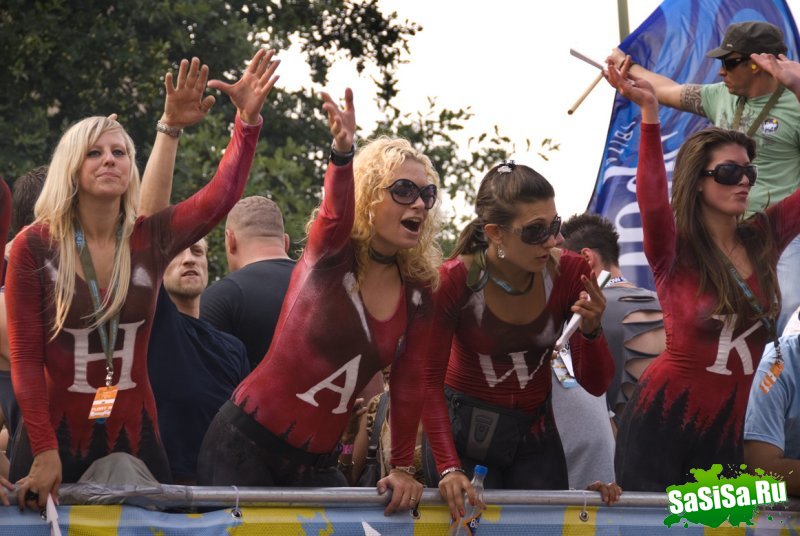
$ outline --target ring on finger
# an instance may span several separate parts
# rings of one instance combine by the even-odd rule
[[[409,501],[413,503],[417,501],[416,497],[412,497],[409,499],[411,500]]]

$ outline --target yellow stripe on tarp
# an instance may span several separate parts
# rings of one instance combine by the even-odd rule
[[[420,506],[420,518],[414,522],[414,536],[440,536],[446,532],[451,522],[450,510],[447,506],[440,505]],[[502,508],[501,506],[493,505],[488,505],[481,516],[481,524],[485,522],[495,523],[499,522]],[[480,524],[478,532],[480,534]]]
[[[122,505],[86,505],[88,506],[70,507],[69,514],[68,536],[117,536],[122,510]]]
[[[562,536],[594,536],[595,534],[598,507],[587,507],[585,510],[590,514],[586,522],[580,520],[580,513],[585,509],[580,506],[567,506],[564,510],[564,520],[562,532]]]
[[[248,507],[242,509],[243,515],[243,524],[229,528],[230,536],[262,536],[266,534],[273,536],[296,536],[306,534],[303,524],[315,519],[322,520],[326,523],[326,529],[321,529],[313,536],[328,536],[333,534],[333,527],[325,514],[325,508],[270,508]]]
[[[725,521],[721,526],[714,528],[706,527],[704,530],[704,536],[746,536],[746,527],[735,527],[731,526],[729,522]]]

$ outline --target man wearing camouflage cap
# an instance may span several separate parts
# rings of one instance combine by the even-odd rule
[[[732,23],[727,29],[720,46],[708,52],[705,56],[721,60],[719,74],[723,80],[715,84],[681,84],[635,64],[629,72],[652,83],[661,104],[707,117],[715,126],[742,131],[754,138],[757,144],[757,155],[753,163],[758,166],[758,178],[749,195],[747,216],[759,211],[793,193],[800,185],[800,103],[791,91],[784,91],[779,82],[749,59],[755,53],[785,54],[787,50],[781,30],[772,24],[760,21]],[[783,251],[778,268],[778,275],[783,303],[776,333],[781,332],[790,315],[800,304],[800,279],[796,275],[800,262],[800,236]],[[626,55],[616,48],[610,56],[620,66]]]

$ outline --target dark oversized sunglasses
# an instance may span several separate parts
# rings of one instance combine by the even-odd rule
[[[749,56],[741,56],[743,57],[730,58],[726,57],[720,58],[726,71],[730,71],[739,65],[749,60]]]
[[[540,245],[546,242],[551,236],[555,237],[559,234],[562,222],[561,217],[557,215],[548,226],[539,222],[533,223],[520,228],[508,228],[513,233],[518,234],[524,243],[532,245]]]
[[[736,185],[740,182],[743,175],[747,177],[749,185],[753,186],[757,178],[757,165],[752,165],[742,166],[737,164],[729,163],[718,164],[713,170],[704,170],[700,176],[712,176],[717,183],[725,185]]]
[[[420,189],[411,179],[398,179],[389,186],[385,187],[390,193],[393,200],[397,203],[403,205],[412,205],[417,199],[421,197],[426,210],[430,210],[435,205],[437,198],[437,188],[435,184],[430,184]]]

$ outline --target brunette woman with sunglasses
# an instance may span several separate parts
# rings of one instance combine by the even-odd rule
[[[213,420],[200,451],[199,482],[215,485],[272,486],[347,486],[346,478],[337,468],[342,433],[347,425],[355,398],[373,377],[388,365],[392,365],[391,388],[392,471],[378,483],[378,490],[394,489],[386,512],[417,507],[423,486],[414,479],[413,455],[423,399],[416,384],[423,372],[432,305],[431,288],[438,283],[437,268],[442,257],[435,243],[437,175],[429,159],[404,140],[381,138],[364,146],[354,158],[355,116],[352,91],[347,90],[343,110],[323,92],[324,108],[334,140],[325,180],[323,202],[309,225],[308,244],[295,267],[270,348],[264,358]]]
[[[688,481],[690,468],[708,469],[715,463],[734,470],[743,462],[742,439],[743,421],[751,384],[766,342],[776,337],[774,324],[781,305],[775,267],[781,252],[800,231],[800,194],[796,193],[743,221],[750,190],[757,179],[754,142],[743,133],[715,128],[705,129],[686,139],[675,160],[670,207],[655,91],[647,81],[629,74],[629,57],[620,70],[609,62],[607,78],[619,93],[642,107],[642,122],[636,188],[644,235],[644,251],[653,271],[658,295],[663,308],[668,346],[646,371],[624,412],[617,438],[616,464],[617,478],[626,489],[663,492],[667,486]],[[770,374],[780,375],[778,366]]]
[[[454,512],[463,513],[462,491],[472,494],[465,472],[477,464],[489,466],[485,484],[487,488],[524,489],[565,489],[569,488],[565,458],[550,406],[551,381],[550,360],[564,323],[574,314],[581,315],[580,330],[572,339],[571,349],[577,381],[596,397],[604,393],[613,375],[613,364],[600,325],[606,299],[583,257],[556,248],[562,241],[552,185],[531,168],[507,162],[492,168],[482,181],[476,198],[476,218],[464,229],[449,260],[440,269],[441,285],[437,295],[430,355],[427,404],[423,420],[436,463],[440,491]]]

